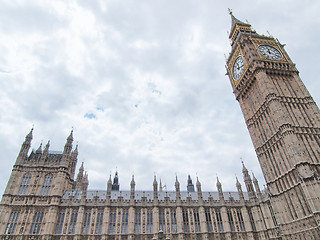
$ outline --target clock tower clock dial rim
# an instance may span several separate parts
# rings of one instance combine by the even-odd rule
[[[234,62],[232,70],[232,75],[235,81],[236,81],[240,80],[243,75],[244,71],[244,60],[243,56],[239,55],[241,56],[238,56]],[[243,64],[241,65],[239,67],[239,64]]]
[[[271,60],[279,60],[283,59],[283,55],[281,53],[276,47],[268,45],[269,44],[263,44],[258,46],[259,53],[263,56]],[[267,53],[265,50],[266,48],[268,51]]]

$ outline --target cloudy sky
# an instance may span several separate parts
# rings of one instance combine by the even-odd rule
[[[242,180],[241,157],[249,170],[253,171],[263,185],[263,176],[238,104],[233,94],[225,69],[225,57],[230,51],[228,33],[231,23],[227,9],[231,8],[238,19],[249,22],[258,33],[268,35],[267,31],[286,45],[286,50],[299,69],[301,77],[316,101],[320,103],[319,61],[320,17],[320,1],[298,1],[278,0],[275,6],[270,0],[246,1],[135,0],[56,1],[48,0],[29,1],[15,0],[0,0],[0,148],[1,152],[0,189],[1,195],[10,176],[11,170],[25,136],[34,124],[34,137],[31,148],[38,148],[39,144],[51,140],[51,150],[62,150],[68,135],[73,126],[75,143],[79,144],[78,168],[82,160],[89,175],[89,189],[105,189],[109,174],[119,170],[121,189],[128,190],[132,173],[135,173],[136,189],[151,190],[154,172],[168,190],[174,190],[174,181],[176,173],[184,190],[188,173],[194,180],[198,176],[204,190],[216,190],[216,175],[218,174],[224,190],[235,190],[235,174]]]

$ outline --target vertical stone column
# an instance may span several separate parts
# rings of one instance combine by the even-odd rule
[[[249,216],[247,208],[244,205],[241,209],[241,211],[243,218],[244,224],[247,234],[248,240],[254,240],[254,238],[252,232],[253,230],[251,225]]]
[[[153,209],[153,232],[154,234],[159,232],[159,210],[158,206],[154,206]]]
[[[227,211],[226,207],[221,207],[221,216],[223,224],[223,227],[225,232],[230,232],[230,230],[231,232],[230,227],[227,215]]]
[[[80,206],[78,212],[77,220],[75,228],[75,234],[77,235],[79,235],[83,232],[81,231],[82,229],[84,217],[84,206]]]
[[[8,207],[4,205],[0,205],[0,233],[3,234],[5,232],[9,218],[11,213],[11,209]],[[21,218],[23,214],[23,211],[21,211],[20,216],[19,218]],[[17,219],[19,220],[21,219]]]
[[[201,232],[207,233],[208,231],[206,221],[205,211],[204,207],[200,206],[199,209],[199,214],[200,222]]]
[[[108,228],[110,221],[110,207],[105,207],[103,213],[103,220],[104,218],[102,225],[102,234],[108,234]]]
[[[128,239],[130,240],[134,239],[134,235],[135,219],[135,210],[133,206],[130,206],[128,213],[128,232],[129,236]]]
[[[44,229],[43,234],[45,235],[54,234],[55,229],[56,225],[57,217],[59,213],[59,210],[57,206],[50,206],[47,214],[46,223],[44,226]]]
[[[183,222],[182,209],[179,205],[176,209],[176,212],[177,226],[178,240],[182,240],[184,239],[183,228]]]

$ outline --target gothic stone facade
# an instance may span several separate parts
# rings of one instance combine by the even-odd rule
[[[43,151],[41,147],[28,154],[32,138],[32,130],[26,137],[15,164],[0,206],[0,235],[2,239],[117,239],[152,239],[161,229],[167,238],[179,240],[190,239],[200,240],[211,239],[267,239],[276,237],[276,224],[268,196],[260,191],[256,178],[251,179],[247,169],[243,166],[243,174],[248,192],[243,192],[240,183],[236,180],[237,192],[223,192],[221,184],[217,178],[217,192],[202,192],[198,178],[196,184],[196,191],[189,175],[187,191],[180,191],[180,184],[177,178],[175,184],[175,191],[163,191],[160,182],[160,189],[155,176],[153,183],[153,191],[136,191],[134,177],[130,184],[130,191],[120,191],[117,172],[112,182],[109,178],[107,185],[107,190],[96,191],[88,190],[88,177],[81,165],[75,181],[73,181],[78,152],[77,147],[72,151],[73,136],[72,131],[68,138],[63,152],[49,152],[49,142]]]
[[[133,177],[130,186],[130,191],[120,191],[117,173],[112,184],[110,177],[106,191],[96,191],[88,190],[88,177],[81,166],[74,180],[78,151],[77,147],[72,151],[73,135],[72,131],[68,138],[63,152],[49,152],[49,142],[45,147],[29,153],[32,137],[32,130],[26,137],[14,166],[0,205],[0,239],[119,239],[142,239],[161,238],[157,233],[162,230],[167,238],[179,240],[234,239],[320,239],[319,230],[320,194],[319,179],[319,110],[301,81],[297,71],[280,43],[273,38],[259,35],[251,29],[250,25],[239,21],[231,13],[232,25],[230,36],[232,48],[227,64],[228,72],[236,97],[240,104],[267,183],[267,188],[265,192],[260,191],[257,180],[249,175],[247,169],[243,165],[243,176],[247,191],[243,192],[240,183],[236,181],[237,192],[222,192],[221,184],[217,178],[217,192],[203,192],[198,178],[195,191],[190,177],[187,190],[182,192],[177,178],[173,192],[163,191],[155,178],[153,184],[153,191],[136,191]]]
[[[295,66],[284,49],[284,45],[272,37],[261,36],[251,29],[251,26],[236,19],[231,12],[232,26],[230,37],[232,49],[227,64],[228,73],[236,98],[239,102],[269,190],[271,203],[277,222],[279,236],[285,239],[320,239],[319,233],[320,217],[320,167],[319,163],[320,145],[320,111],[300,78]]]

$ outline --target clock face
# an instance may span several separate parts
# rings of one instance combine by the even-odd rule
[[[242,56],[239,56],[236,60],[233,66],[233,76],[235,80],[239,80],[243,73],[244,69],[244,60]]]
[[[258,47],[258,49],[262,55],[270,59],[275,60],[280,60],[282,57],[281,53],[275,48],[267,45],[262,45]]]

